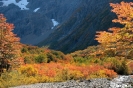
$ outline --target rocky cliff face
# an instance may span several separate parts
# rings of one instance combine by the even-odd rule
[[[53,19],[60,23],[58,24],[61,25],[72,15],[72,14],[76,8],[80,5],[81,1],[81,0],[45,0],[10,0],[4,1],[6,0],[0,0],[0,13],[3,13],[6,17],[8,19],[7,21],[14,24],[15,25],[15,29],[14,31],[20,38],[21,36],[21,41],[22,43],[31,44],[37,44],[46,38],[55,30],[56,30],[56,27],[54,27],[52,20]]]
[[[76,50],[83,49],[84,49],[88,46],[97,44],[98,43],[94,40],[96,32],[96,31],[109,30],[107,29],[113,26],[117,26],[119,24],[114,24],[112,23],[112,19],[116,18],[116,16],[115,14],[111,12],[111,8],[109,4],[110,3],[118,3],[122,1],[120,0],[103,0],[105,1],[97,0],[84,0],[80,5],[79,7],[75,9],[75,10],[70,17],[63,25],[59,26],[56,30],[56,32],[54,32],[46,39],[42,42],[41,41],[40,45],[50,45],[50,48],[58,50],[60,50],[66,53],[68,52],[72,52]],[[124,0],[127,1],[132,1],[130,0]]]
[[[89,46],[89,45],[93,45],[97,43],[98,42],[94,41],[96,31],[102,30],[106,30],[110,27],[116,24],[112,24],[112,20],[116,17],[114,13],[110,12],[111,8],[109,5],[110,2],[114,3],[122,1],[122,0],[103,0],[104,1],[98,0],[36,0],[10,0],[4,1],[6,0],[0,0],[0,13],[2,13],[6,16],[8,20],[7,21],[15,24],[15,28],[14,32],[20,37],[21,37],[21,42],[23,43],[42,46],[49,45],[49,48],[63,51],[64,52],[71,52],[75,50],[82,49],[83,49]],[[131,0],[123,0],[124,1],[133,1]],[[54,24],[58,23],[58,25]]]

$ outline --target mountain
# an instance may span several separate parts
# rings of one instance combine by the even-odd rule
[[[97,44],[98,43],[94,40],[96,32],[97,31],[107,30],[109,28],[118,24],[112,24],[112,19],[116,18],[115,14],[111,12],[111,8],[108,3],[118,3],[122,1],[133,1],[131,0],[80,0],[30,0],[0,0],[0,13],[3,13],[7,19],[7,21],[14,24],[15,26],[14,33],[15,33],[21,38],[21,42],[27,44],[42,46],[49,46],[49,48],[57,50],[60,50],[66,53],[81,49],[84,49],[89,46]]]
[[[59,23],[59,25],[60,25],[69,18],[75,9],[76,7],[77,9],[80,1],[81,3],[81,0],[45,0],[37,0],[39,1],[33,0],[5,0],[1,0],[0,3],[0,13],[3,13],[6,17],[8,19],[7,21],[14,24],[15,25],[15,29],[14,31],[21,39],[21,41],[22,43],[31,44],[33,45],[38,43],[43,40],[47,37],[56,29],[53,24],[52,19],[53,19]]]

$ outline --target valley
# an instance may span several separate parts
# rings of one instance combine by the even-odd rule
[[[126,88],[124,87],[132,88],[133,84],[133,28],[132,24],[133,16],[133,4],[132,0],[103,0],[105,1],[97,0],[63,0],[37,0],[39,1],[31,0],[0,0],[0,65],[0,88],[26,88],[24,87],[32,88],[36,88],[40,87],[45,88],[50,87],[57,88],[89,88]]]

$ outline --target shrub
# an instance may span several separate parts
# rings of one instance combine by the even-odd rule
[[[88,64],[90,62],[89,58],[78,57],[74,57],[74,62],[76,63],[83,64],[81,63]]]
[[[6,81],[4,81],[1,77],[0,79],[0,88],[8,88],[7,84],[6,86]]]
[[[59,76],[62,80],[63,81],[69,80],[70,79],[70,75],[69,77],[70,73],[68,69],[64,69],[61,71],[61,75],[60,73]]]
[[[90,73],[90,78],[107,78],[106,73],[105,75],[105,70],[100,70],[95,72],[91,74]]]
[[[114,57],[116,55],[114,50],[106,50],[104,53],[105,56],[110,57]]]
[[[35,62],[38,63],[47,63],[48,61],[47,56],[43,54],[41,54],[36,57],[35,58]]]
[[[55,81],[55,79],[51,77],[45,76],[37,76],[36,78],[40,83],[53,82]]]
[[[22,54],[23,53],[27,53],[28,51],[28,49],[24,47],[24,48],[21,49]]]
[[[114,70],[104,69],[105,71],[106,76],[109,78],[115,78],[117,75],[116,71],[115,73]]]
[[[52,61],[57,62],[56,56],[51,53],[48,53],[47,56],[48,59],[48,63]]]
[[[35,77],[32,76],[28,77],[24,77],[23,79],[24,83],[23,81],[24,84],[29,84],[38,83],[40,81]]]
[[[70,71],[70,75],[69,73],[70,79],[79,80],[77,79],[82,79],[84,75],[79,71],[75,70],[76,71]]]
[[[28,77],[23,74],[21,74],[17,71],[11,71],[13,72],[8,72],[7,74],[7,72],[2,74],[0,80],[0,88],[7,88],[15,86],[23,85],[37,83],[41,81],[39,80],[38,80],[37,76],[33,77],[33,76]]]
[[[21,74],[24,74],[29,77],[30,76],[34,76],[38,74],[38,72],[36,68],[35,68],[31,65],[27,65],[25,66],[21,66],[19,70],[20,70]]]
[[[124,59],[121,64],[120,70],[120,74],[128,75],[131,74],[131,70],[127,64],[125,63],[128,62]]]
[[[60,59],[64,59],[65,55],[61,52],[59,51],[52,51],[51,53],[56,56],[56,58]]]
[[[118,58],[110,57],[106,57],[104,60],[104,66],[109,69],[111,69],[118,73],[118,74],[125,75],[132,73],[131,72],[130,67],[127,65],[127,61],[123,58]]]
[[[0,88],[8,88],[8,87],[21,85],[25,83],[26,81],[27,80],[24,81],[25,76],[21,74],[16,71],[11,71],[13,72],[8,72],[2,73],[0,80],[1,81],[0,84]],[[3,86],[4,87],[2,87],[2,86]]]
[[[31,58],[32,57],[26,56],[24,58],[24,62],[25,64],[29,64],[33,62]]]

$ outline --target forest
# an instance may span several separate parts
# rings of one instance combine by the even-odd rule
[[[18,38],[16,34],[13,33],[14,25],[6,22],[6,19],[3,14],[0,14],[0,88],[6,88],[14,86],[30,84],[38,83],[53,82],[60,82],[70,80],[86,80],[96,78],[104,78],[111,79],[116,77],[119,75],[128,75],[133,74],[133,4],[132,2],[128,3],[124,2],[119,3],[121,4],[115,3],[117,4],[109,3],[112,8],[112,12],[113,12],[117,15],[117,19],[111,21],[120,25],[120,27],[113,27],[108,29],[108,31],[97,31],[95,40],[96,40],[100,43],[96,46],[88,46],[88,48],[83,50],[79,50],[72,53],[64,54],[63,52],[59,51],[51,50],[45,47],[40,47],[28,45],[20,43],[20,38]]]

